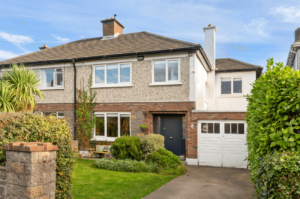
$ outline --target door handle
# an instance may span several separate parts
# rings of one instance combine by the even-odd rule
[[[172,139],[172,137],[169,138]]]

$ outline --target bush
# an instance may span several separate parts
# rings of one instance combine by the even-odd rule
[[[256,194],[259,198],[263,199],[272,198],[300,198],[300,152],[296,153],[292,152],[284,153],[274,152],[263,157],[259,159],[259,166],[258,170],[253,173],[254,180],[254,185],[256,189]]]
[[[11,142],[50,142],[58,146],[57,157],[56,162],[57,166],[56,171],[56,198],[71,198],[71,181],[73,158],[73,153],[71,147],[71,135],[69,130],[68,123],[64,120],[58,119],[54,116],[44,117],[39,116],[41,115],[25,112],[27,113],[0,113],[0,165],[5,163],[6,157],[3,149],[3,145],[6,145]]]
[[[157,134],[150,134],[143,138],[141,142],[142,148],[145,154],[150,153],[151,153],[158,150],[160,148],[164,148],[164,136]]]
[[[129,159],[123,160],[119,160],[113,159],[113,160],[106,158],[101,159],[95,160],[95,163],[96,167],[103,169],[116,171],[135,172],[156,172],[158,171],[157,166],[155,163],[151,163],[147,164],[143,161],[138,161]]]
[[[141,147],[141,139],[138,137],[133,137],[125,136],[123,137],[117,138],[114,143],[111,147],[111,152],[114,157],[118,159],[127,159],[138,160],[138,161],[142,160],[142,157],[143,153]]]
[[[178,156],[174,155],[172,152],[162,148],[158,149],[160,150],[155,151],[150,154],[146,155],[146,162],[149,163],[156,163],[158,167],[159,171],[159,173],[170,174],[182,174],[186,173],[186,169]]]
[[[267,155],[273,153],[273,151],[283,152],[300,151],[300,71],[294,71],[289,67],[283,67],[283,63],[277,63],[275,67],[272,59],[268,59],[267,70],[253,85],[253,88],[250,95],[247,96],[248,103],[246,121],[248,126],[247,129],[247,141],[249,154],[248,159],[251,172],[251,180],[254,182],[259,181],[257,173],[261,166],[259,160],[266,158]],[[256,184],[256,192],[260,194],[259,184]],[[285,164],[292,164],[292,162],[288,162]],[[273,186],[280,186],[278,184]]]

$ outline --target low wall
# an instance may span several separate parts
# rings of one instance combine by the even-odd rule
[[[5,199],[6,191],[6,169],[5,167],[1,167],[0,165],[0,199]]]

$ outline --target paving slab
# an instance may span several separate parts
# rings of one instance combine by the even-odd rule
[[[143,198],[146,199],[212,199],[253,199],[253,185],[250,181],[250,171],[245,169],[227,168],[208,167],[202,166],[187,166],[188,172],[184,175],[174,179]]]

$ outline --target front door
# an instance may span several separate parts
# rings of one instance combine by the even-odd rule
[[[165,148],[170,151],[171,151],[176,155],[182,155],[184,154],[183,143],[185,141],[183,137],[182,129],[182,124],[183,116],[181,115],[162,115],[158,116],[154,116],[154,133],[163,135],[165,138]]]

